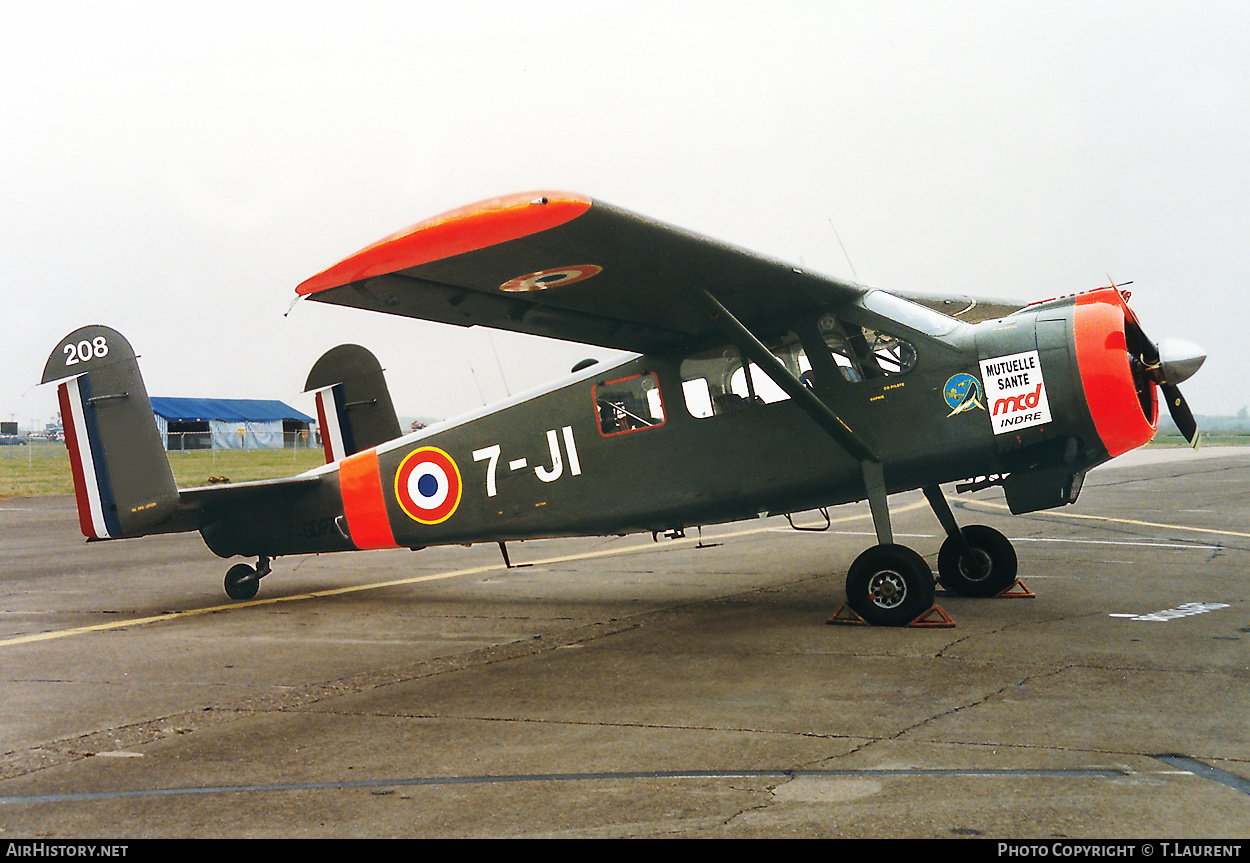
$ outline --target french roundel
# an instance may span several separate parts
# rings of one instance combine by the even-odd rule
[[[583,264],[544,270],[519,276],[500,285],[499,290],[507,292],[531,292],[574,283],[593,277],[602,271],[602,267],[592,264]]]
[[[397,498],[404,512],[415,521],[425,524],[438,524],[449,518],[456,510],[461,499],[462,487],[461,475],[455,462],[446,452],[434,447],[424,447],[414,451],[404,458],[396,474],[395,489]]]

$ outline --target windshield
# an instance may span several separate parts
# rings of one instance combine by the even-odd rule
[[[865,295],[862,301],[863,306],[870,311],[883,315],[912,329],[931,336],[938,337],[945,335],[955,329],[960,324],[957,320],[918,304],[880,290],[874,290]]]

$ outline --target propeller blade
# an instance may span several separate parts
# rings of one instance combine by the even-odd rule
[[[1199,444],[1198,425],[1177,384],[1193,375],[1206,359],[1205,351],[1193,343],[1178,339],[1166,339],[1156,343],[1147,336],[1130,312],[1126,320],[1126,333],[1130,354],[1135,354],[1135,375],[1142,374],[1159,387],[1173,421],[1180,432],[1195,449]]]
[[[1129,349],[1131,354],[1135,348],[1138,359],[1149,369],[1157,368],[1160,363],[1160,358],[1158,346],[1146,336],[1140,326],[1131,320],[1126,320],[1126,335],[1130,336]]]
[[[1160,388],[1167,402],[1169,412],[1179,431],[1195,449],[1198,445],[1198,427],[1193,415],[1177,386],[1169,383],[1163,383]]]

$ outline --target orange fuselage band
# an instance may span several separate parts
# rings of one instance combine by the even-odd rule
[[[345,516],[352,543],[359,549],[397,548],[396,543],[387,513],[377,454],[373,448],[343,459],[339,464],[340,486]]]

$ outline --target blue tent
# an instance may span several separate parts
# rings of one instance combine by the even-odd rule
[[[151,397],[152,408],[167,449],[245,449],[282,448],[286,446],[307,446],[309,442],[308,428],[313,418],[277,400],[185,398],[171,397]]]

